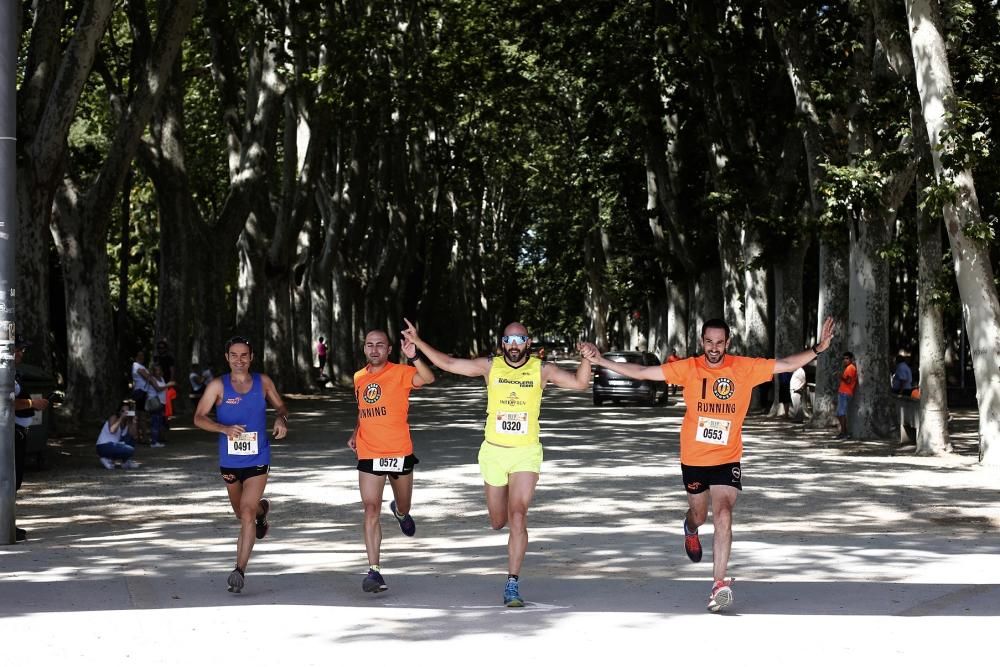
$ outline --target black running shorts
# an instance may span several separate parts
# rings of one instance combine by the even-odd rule
[[[241,483],[253,477],[267,474],[269,471],[269,465],[256,466],[237,468],[220,467],[220,472],[222,477],[226,484],[233,484],[237,482]]]
[[[411,454],[404,457],[387,457],[379,459],[358,459],[357,470],[370,474],[383,476],[390,475],[394,480],[400,476],[412,474],[414,466],[420,461],[415,455]],[[393,464],[401,458],[401,470],[396,471],[390,470],[375,470],[374,467],[387,468],[400,466]]]
[[[741,462],[728,463],[714,466],[690,466],[682,464],[682,476],[686,491],[690,494],[699,494],[708,490],[712,485],[729,486],[742,490],[741,477]]]

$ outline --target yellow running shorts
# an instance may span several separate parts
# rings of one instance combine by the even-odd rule
[[[511,473],[520,472],[527,472],[540,473],[541,466],[543,459],[543,452],[541,444],[515,447],[503,447],[484,441],[479,452],[478,459],[482,476],[485,482],[492,486],[508,486],[508,478]]]

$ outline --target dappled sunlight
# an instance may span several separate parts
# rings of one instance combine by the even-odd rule
[[[271,532],[255,546],[244,597],[234,600],[223,592],[238,529],[218,472],[213,436],[194,429],[172,428],[168,448],[137,452],[144,466],[139,471],[105,471],[97,466],[91,441],[64,439],[52,470],[30,473],[18,503],[19,522],[31,531],[29,543],[0,549],[2,614],[61,609],[60,597],[38,596],[31,586],[65,585],[84,593],[91,609],[170,607],[203,608],[260,603],[400,609],[399,625],[412,633],[422,616],[405,595],[409,581],[431,576],[442,587],[433,605],[450,612],[427,614],[436,626],[418,631],[429,636],[479,631],[480,613],[497,613],[498,587],[506,567],[507,530],[490,530],[477,461],[485,409],[483,388],[452,384],[414,393],[411,421],[418,458],[412,512],[418,526],[415,538],[402,537],[389,512],[390,488],[384,493],[382,565],[396,597],[364,597],[359,585],[366,566],[354,454],[344,445],[357,416],[351,393],[289,400],[294,426],[287,439],[276,443],[267,494],[272,501]],[[1000,483],[967,455],[932,459],[903,454],[887,443],[834,442],[828,432],[807,430],[782,420],[750,416],[745,431],[744,490],[735,509],[732,573],[743,581],[794,583],[882,582],[904,588],[904,599],[924,598],[935,584],[992,583],[981,575],[1000,553],[996,530],[1000,516]],[[687,505],[679,471],[678,434],[684,406],[594,408],[585,392],[549,391],[541,414],[545,461],[529,517],[529,547],[522,580],[540,610],[571,604],[575,610],[663,613],[692,608],[688,596],[700,600],[710,571],[712,519],[701,529],[706,562],[691,564],[683,554],[679,525]],[[848,613],[852,600],[832,593],[831,601],[804,606],[803,613]],[[342,625],[338,640],[360,638],[360,633]],[[972,569],[947,569],[957,559]]]

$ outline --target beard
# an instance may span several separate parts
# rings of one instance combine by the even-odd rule
[[[504,350],[504,356],[509,363],[517,363],[523,360],[528,354],[528,348],[520,349],[509,348]]]

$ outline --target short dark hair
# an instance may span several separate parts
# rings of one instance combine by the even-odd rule
[[[244,344],[250,349],[250,353],[253,354],[253,347],[248,338],[242,336],[236,335],[227,340],[225,344],[225,353],[229,354],[228,353],[232,345],[237,344]]]
[[[855,359],[854,354],[850,351],[845,351],[843,354],[844,357],[849,358],[852,362]]]
[[[722,318],[713,318],[704,322],[701,331],[701,337],[703,338],[707,329],[709,328],[724,329],[726,339],[730,339],[730,327]]]

